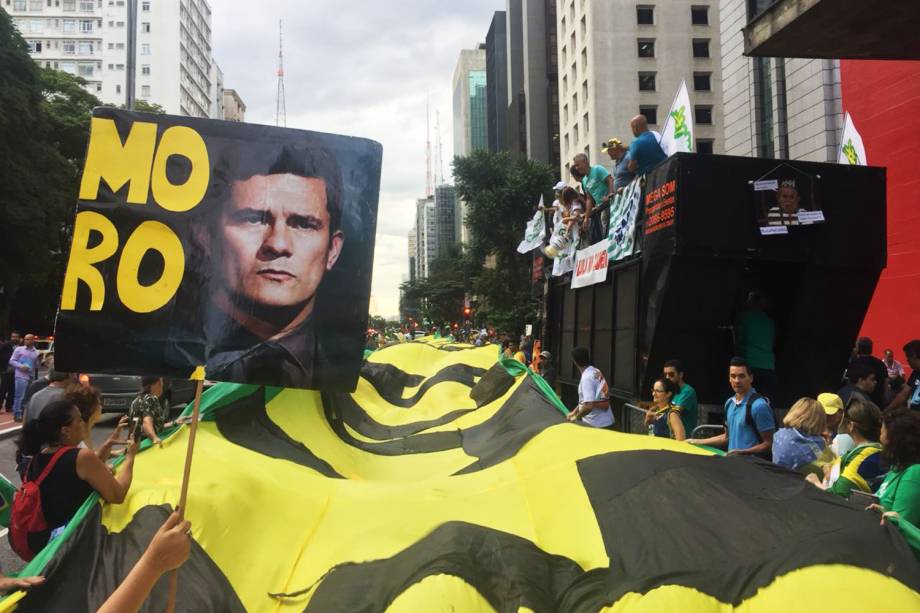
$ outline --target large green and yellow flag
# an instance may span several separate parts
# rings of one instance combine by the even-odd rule
[[[353,394],[219,384],[205,394],[186,514],[193,524],[194,549],[179,575],[178,611],[471,611],[648,611],[723,612],[920,610],[920,565],[895,527],[879,525],[878,517],[807,484],[800,476],[764,462],[717,456],[680,442],[595,429],[566,422],[562,405],[543,381],[512,361],[495,362],[495,350],[428,339],[388,347],[370,355]],[[24,570],[48,575],[47,585],[6,598],[0,609],[24,611],[94,611],[124,578],[177,500],[188,433],[182,426],[159,448],[148,448],[137,457],[130,494],[121,506],[89,501],[63,534]],[[168,593],[165,576],[152,592],[146,610],[163,611]]]

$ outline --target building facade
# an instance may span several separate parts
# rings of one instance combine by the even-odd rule
[[[169,2],[142,0],[137,3],[136,99],[161,105],[167,113],[203,117],[222,118],[222,75],[211,54],[211,9],[208,0],[182,0]],[[4,9],[12,15],[15,24],[28,43],[32,57],[41,66],[61,70],[86,79],[88,90],[106,103],[122,105],[127,101],[127,6],[124,0],[2,0]]]
[[[408,253],[409,275],[409,281],[414,282],[417,278],[417,271],[416,267],[417,255],[417,235],[416,228],[414,227],[409,230],[408,237]]]
[[[500,151],[506,149],[506,135],[505,120],[508,104],[507,65],[507,26],[506,13],[502,11],[495,11],[486,38],[486,70],[488,144],[490,151]]]
[[[627,143],[633,139],[629,126],[630,119],[640,113],[646,115],[652,130],[661,130],[682,80],[686,82],[694,112],[695,150],[700,153],[723,152],[722,123],[719,5],[715,0],[673,0],[638,4],[632,1],[587,2],[583,0],[560,0],[556,5],[557,15],[561,171],[564,178],[569,176],[568,169],[575,154],[586,153],[591,161],[612,168],[611,160],[599,150],[603,141],[616,137]]]
[[[488,148],[487,94],[486,90],[487,82],[485,44],[475,49],[461,50],[452,80],[453,102],[453,144],[455,156],[466,156],[475,150]]]
[[[246,106],[236,90],[232,89],[223,89],[222,93],[223,101],[223,119],[230,121],[234,121],[241,122],[245,121],[245,116]]]
[[[773,0],[721,0],[719,10],[722,47],[721,57],[724,110],[724,153],[735,155],[826,162],[836,162],[843,122],[840,67],[839,60],[745,57],[742,28],[757,14],[772,4]]]

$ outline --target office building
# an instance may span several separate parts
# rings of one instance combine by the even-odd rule
[[[486,38],[486,71],[488,146],[491,151],[500,151],[506,149],[505,119],[508,105],[507,64],[507,32],[506,13],[502,11],[495,11]]]
[[[475,150],[488,148],[488,121],[486,112],[487,106],[485,44],[475,49],[461,50],[452,80],[453,102],[453,116],[454,156],[465,156]]]
[[[427,278],[431,272],[431,264],[435,259],[450,252],[450,249],[459,243],[460,221],[457,217],[458,207],[454,186],[446,184],[436,186],[434,195],[417,200],[416,211],[416,225],[409,233],[410,267],[415,269],[415,278]]]
[[[843,121],[841,98],[840,64],[838,60],[824,59],[745,57],[743,29],[752,18],[771,4],[773,0],[721,0],[720,9],[724,113],[724,150],[726,154],[812,161],[836,161]]]
[[[415,281],[417,277],[416,263],[417,259],[417,232],[415,227],[410,229],[408,236],[408,252],[409,274],[409,281]]]
[[[630,118],[641,113],[648,117],[651,129],[660,131],[663,127],[675,95],[682,80],[686,81],[694,111],[695,149],[699,153],[722,152],[724,147],[720,137],[722,125],[719,4],[709,0],[669,0],[665,2],[638,4],[632,1],[585,2],[581,0],[563,0],[557,9],[561,174],[568,178],[568,168],[575,153],[586,153],[591,161],[612,168],[611,161],[599,151],[601,143],[614,136],[627,143],[633,139],[629,126]]]
[[[213,60],[211,49],[211,10],[208,0],[186,0],[166,2],[142,0],[137,3],[136,99],[161,105],[167,113],[204,117],[222,118],[222,75]],[[87,89],[105,103],[120,105],[126,104],[127,60],[127,8],[125,0],[56,0],[52,3],[45,0],[4,0],[4,7],[11,15],[16,26],[29,45],[32,56],[39,65],[67,72],[87,79]]]
[[[232,89],[223,89],[222,93],[223,101],[223,119],[230,121],[234,121],[241,122],[245,121],[245,116],[246,106],[236,90]]]

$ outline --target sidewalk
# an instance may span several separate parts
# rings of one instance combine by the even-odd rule
[[[21,430],[21,424],[14,422],[13,413],[4,411],[0,413],[0,440],[13,436]]]

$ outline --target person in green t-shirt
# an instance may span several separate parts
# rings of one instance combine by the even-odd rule
[[[765,311],[767,300],[763,293],[757,290],[749,292],[746,309],[739,314],[735,323],[735,341],[737,354],[744,358],[750,366],[759,393],[769,399],[773,399],[776,391],[776,369],[774,349],[775,333],[775,323]]]
[[[682,364],[679,360],[673,359],[665,362],[663,369],[663,376],[678,385],[679,390],[672,400],[673,404],[681,408],[680,415],[688,438],[698,424],[698,399],[694,388],[685,382]]]
[[[882,465],[882,446],[879,442],[881,423],[881,413],[878,407],[869,401],[860,399],[853,399],[844,410],[842,425],[843,431],[851,437],[855,446],[844,454],[833,464],[828,466],[823,482],[814,474],[807,475],[806,480],[843,498],[848,498],[853,490],[871,493],[878,489],[879,484],[886,471]]]
[[[608,207],[611,196],[615,193],[614,186],[614,177],[604,166],[598,165],[591,166],[586,155],[581,153],[574,156],[573,165],[584,176],[581,181],[582,186],[589,198],[587,204],[585,214],[586,222],[595,216],[591,223],[598,227],[598,232],[592,233],[600,236],[592,236],[592,243],[602,238],[606,231],[606,220],[609,215]],[[602,213],[602,218],[595,217]]]
[[[886,412],[884,418],[881,432],[882,452],[890,464],[890,470],[878,490],[879,504],[870,506],[883,513],[883,518],[893,518],[916,525],[920,524],[920,414],[904,409]]]

